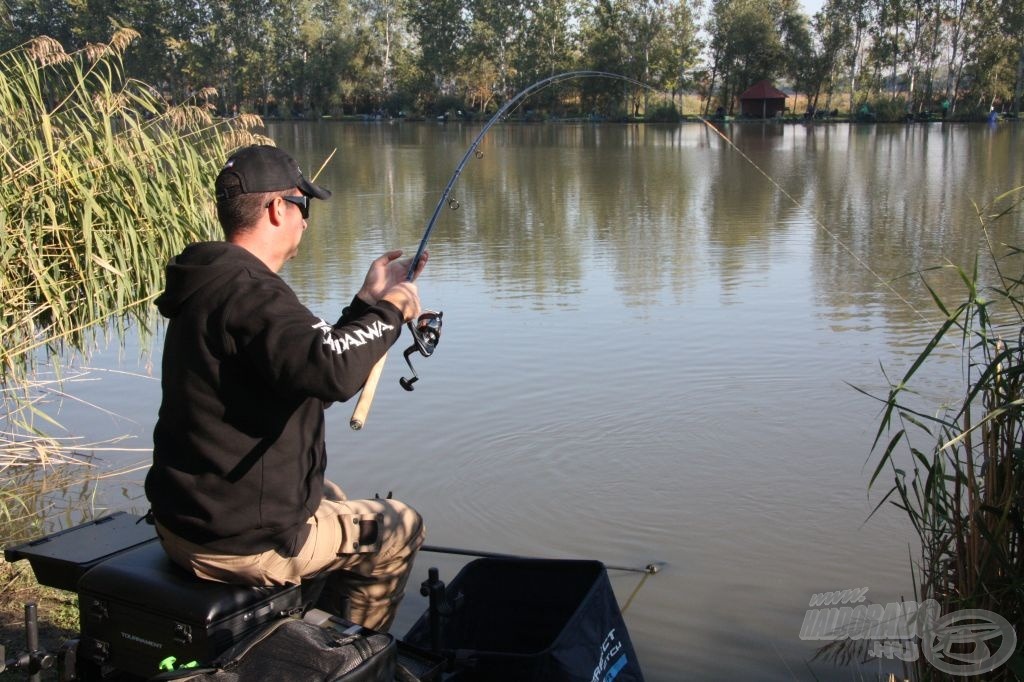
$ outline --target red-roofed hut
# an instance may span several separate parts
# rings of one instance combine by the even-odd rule
[[[746,116],[757,118],[770,118],[782,113],[786,109],[785,102],[787,97],[785,93],[777,89],[767,80],[760,80],[740,95],[741,107],[741,113]]]

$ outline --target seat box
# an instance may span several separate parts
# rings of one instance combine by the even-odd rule
[[[26,543],[5,549],[5,558],[9,563],[27,558],[39,584],[76,593],[78,582],[82,575],[95,565],[117,554],[147,543],[155,543],[157,537],[153,525],[144,522],[143,518],[123,512],[113,514],[66,529]]]
[[[148,678],[158,673],[162,666],[180,667],[195,661],[201,664],[210,662],[227,648],[262,625],[280,617],[300,613],[305,605],[301,586],[269,587],[246,587],[201,580],[172,563],[158,543],[149,543],[119,554],[84,573],[78,584],[81,636],[78,659],[106,670],[115,670]]]

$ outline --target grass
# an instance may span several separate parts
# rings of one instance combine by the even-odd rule
[[[874,488],[887,478],[894,481],[873,513],[888,501],[910,519],[921,548],[912,565],[916,602],[936,601],[943,617],[972,608],[1002,615],[1016,630],[1016,652],[993,671],[984,670],[988,657],[974,668],[964,665],[958,668],[963,674],[985,673],[984,680],[1024,679],[1024,493],[1024,250],[997,240],[999,221],[1024,206],[1024,187],[1000,196],[990,207],[978,210],[979,228],[988,248],[969,270],[951,265],[964,287],[963,302],[951,307],[929,286],[934,302],[946,318],[906,371],[879,400],[884,406],[875,439],[876,464],[868,486]],[[927,371],[929,357],[951,342],[961,347],[965,370],[963,394],[949,407],[933,411],[920,407],[914,381]],[[930,652],[909,665],[915,680],[948,679],[928,658]],[[993,655],[1012,639],[1005,634],[986,644]],[[939,652],[937,660],[948,664],[952,659]],[[965,653],[971,645],[952,649]],[[858,644],[850,641],[846,654]],[[922,654],[929,642],[921,640]],[[927,287],[928,273],[921,273]]]
[[[97,479],[91,453],[118,448],[118,439],[92,444],[65,435],[50,411],[54,401],[68,399],[61,387],[79,375],[61,366],[68,355],[88,356],[100,333],[121,332],[130,324],[146,333],[165,263],[189,242],[216,237],[219,230],[209,189],[222,160],[236,147],[267,140],[255,132],[263,123],[254,115],[219,121],[212,114],[212,90],[200,90],[191,101],[172,106],[152,87],[123,76],[122,55],[137,35],[131,30],[118,30],[107,44],[93,44],[70,54],[55,40],[43,36],[0,54],[0,238],[0,546],[39,536],[54,520],[81,521],[91,513],[90,491]],[[42,645],[53,652],[78,630],[76,595],[38,585],[27,562],[0,563],[0,641],[11,654],[24,650],[24,603],[37,601]]]
[[[238,146],[268,140],[254,132],[263,123],[254,115],[219,121],[212,115],[213,90],[199,90],[191,101],[171,106],[154,88],[123,76],[122,54],[138,34],[123,28],[106,44],[93,44],[70,54],[52,38],[40,37],[0,54],[0,221],[0,522],[9,526],[22,518],[43,517],[46,509],[32,507],[41,472],[88,461],[81,453],[96,445],[50,435],[62,430],[45,407],[63,378],[62,360],[72,354],[88,357],[100,333],[122,333],[130,324],[145,334],[152,323],[152,299],[157,295],[165,263],[191,241],[216,238],[219,230],[209,187],[223,159]],[[36,379],[42,368],[54,374],[46,381]]]
[[[65,641],[78,636],[79,624],[77,596],[72,593],[38,585],[27,562],[9,563],[0,558],[0,645],[4,646],[8,659],[26,650],[25,621],[25,604],[31,602],[36,604],[40,646],[46,651],[56,653]],[[41,676],[43,680],[57,680],[56,668],[44,672]],[[14,679],[24,679],[24,675],[16,671],[4,676]]]
[[[54,520],[85,507],[82,500],[67,502],[65,491],[80,484],[89,465],[89,461],[58,463],[51,461],[45,468],[32,466],[6,467],[0,485],[0,537],[5,548],[43,535],[42,518]],[[55,654],[65,641],[77,637],[79,626],[77,596],[72,593],[40,585],[36,580],[28,561],[8,562],[0,557],[0,644],[6,648],[6,657],[10,658],[26,651],[25,604],[36,603],[39,641],[44,650]],[[43,680],[57,680],[56,668],[42,673]],[[24,680],[24,673],[10,672],[8,677]]]
[[[5,180],[0,187],[0,274],[0,290],[4,295],[0,329],[0,382],[25,378],[36,362],[70,348],[86,353],[96,323],[120,325],[133,321],[145,325],[166,261],[190,242],[215,236],[216,221],[208,190],[214,173],[229,149],[254,140],[255,116],[219,123],[212,118],[209,89],[198,92],[192,102],[169,107],[149,85],[122,77],[121,56],[136,34],[121,29],[107,45],[92,45],[70,55],[53,39],[39,38],[0,55],[0,165]]]
[[[130,324],[146,333],[165,263],[189,242],[216,237],[219,230],[209,188],[222,160],[236,147],[267,140],[255,132],[263,123],[254,115],[219,121],[212,114],[212,90],[200,90],[191,101],[172,106],[152,87],[123,76],[122,55],[137,35],[131,30],[118,30],[107,44],[93,44],[70,54],[55,40],[43,36],[0,54],[0,240],[0,546],[39,536],[54,520],[81,521],[92,513],[89,496],[97,480],[91,452],[120,448],[116,438],[100,444],[62,435],[63,429],[51,415],[53,402],[68,399],[61,386],[79,376],[61,365],[68,355],[88,356],[100,333],[121,332]],[[75,595],[38,585],[27,562],[0,563],[0,641],[11,654],[24,650],[24,602],[37,601],[42,645],[53,652],[79,629]]]

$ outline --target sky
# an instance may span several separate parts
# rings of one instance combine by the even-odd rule
[[[811,17],[820,10],[823,4],[824,0],[802,0],[801,3],[803,6],[807,15]]]

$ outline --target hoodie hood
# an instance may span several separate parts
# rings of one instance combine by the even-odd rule
[[[203,242],[190,245],[179,255],[173,258],[166,267],[166,283],[164,292],[156,299],[155,303],[162,316],[169,318],[175,317],[187,301],[198,293],[208,291],[210,286],[217,286],[220,279],[225,286],[228,278],[238,275],[240,268],[248,269],[255,268],[268,272],[272,272],[258,258],[242,247],[226,242]]]

